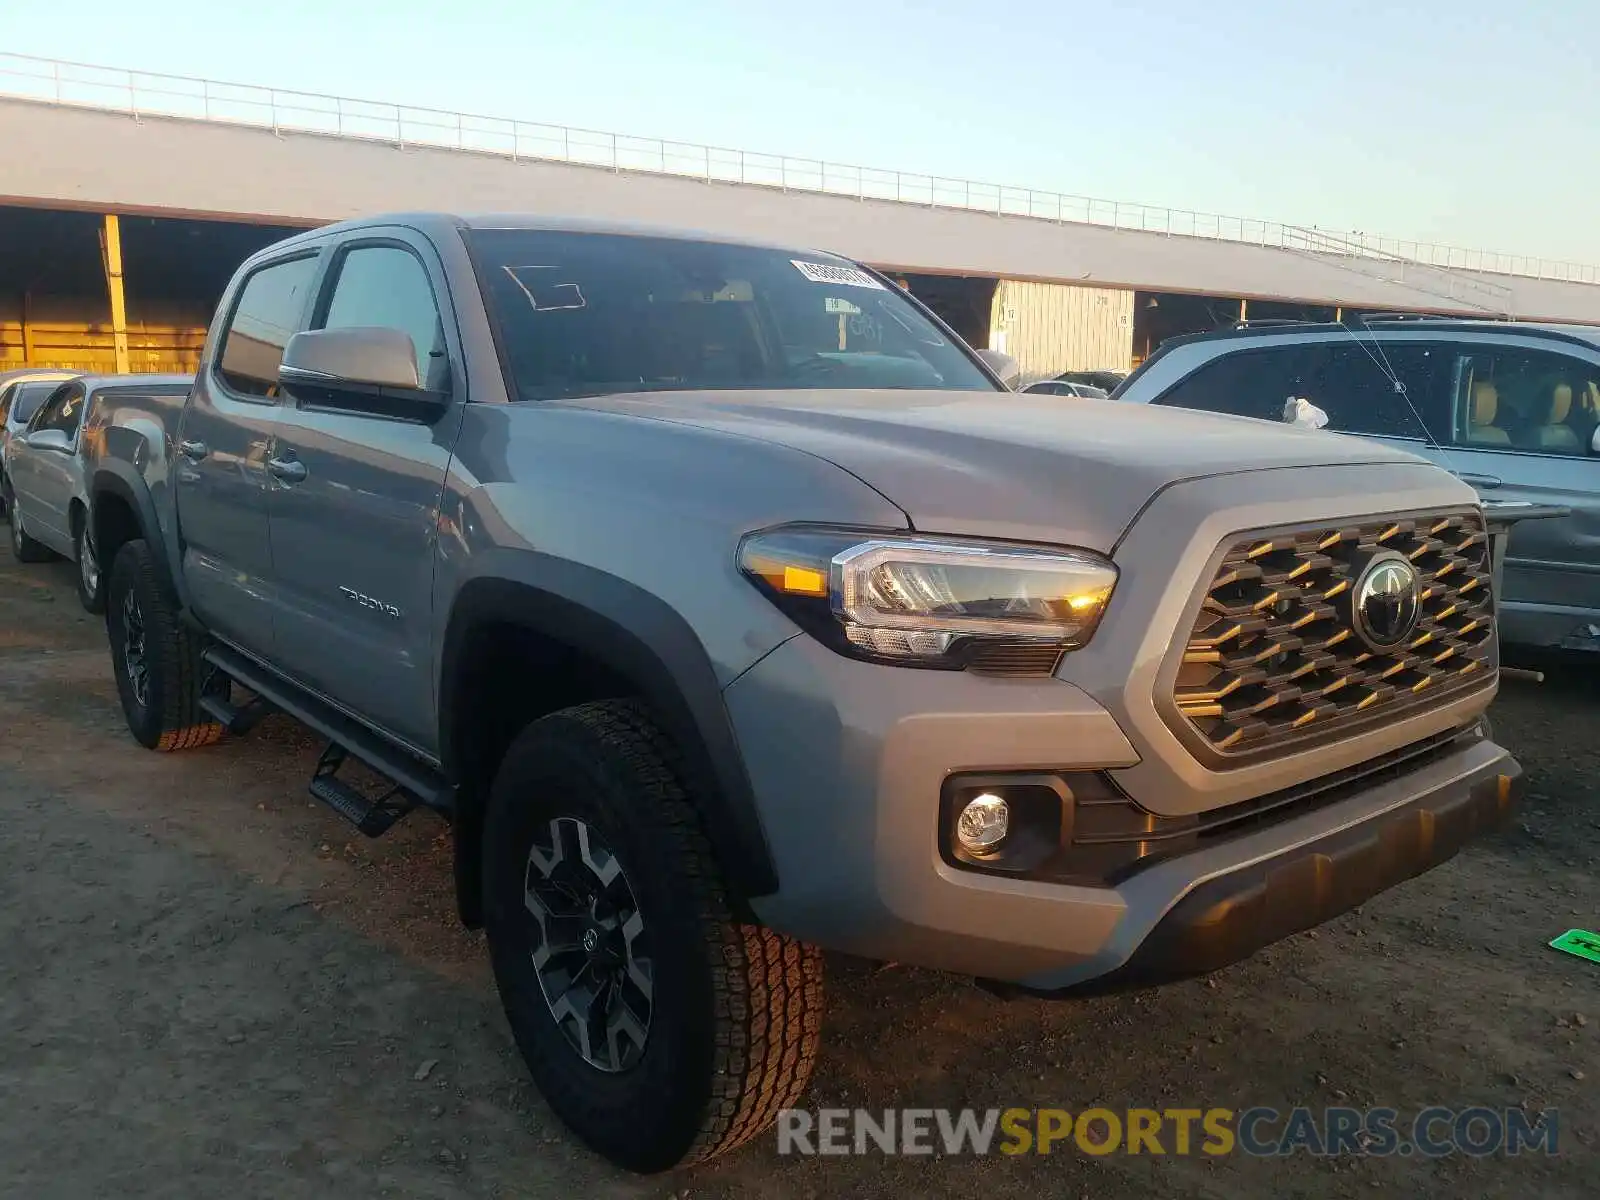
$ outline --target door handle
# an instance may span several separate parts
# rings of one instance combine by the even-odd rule
[[[202,441],[192,440],[187,440],[180,443],[179,448],[181,455],[193,462],[198,462],[204,459],[209,453],[208,447]]]
[[[296,459],[273,459],[268,461],[267,466],[268,471],[276,478],[285,482],[301,482],[307,477],[308,471],[304,463]]]
[[[1471,473],[1460,473],[1459,478],[1470,485],[1478,488],[1493,489],[1502,486],[1503,480],[1496,476]]]

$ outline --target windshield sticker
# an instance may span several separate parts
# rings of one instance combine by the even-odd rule
[[[812,282],[884,290],[884,285],[865,272],[852,267],[833,264],[812,263],[799,260],[790,260],[800,273]]]
[[[836,297],[826,297],[824,304],[824,311],[831,314],[860,314],[862,309],[845,299]]]
[[[554,277],[535,273],[562,270],[558,265],[529,265],[516,267],[508,266],[502,268],[508,277],[517,285],[535,311],[582,309],[587,305],[578,283],[561,281]]]

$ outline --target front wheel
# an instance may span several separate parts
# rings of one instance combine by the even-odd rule
[[[195,636],[180,622],[177,607],[160,576],[149,545],[141,539],[124,543],[114,559],[106,586],[106,623],[116,681],[128,728],[138,742],[150,750],[171,751],[209,745],[222,737],[222,727],[198,706],[207,672]]]
[[[82,607],[91,614],[101,614],[105,607],[105,582],[87,517],[79,520],[75,541],[75,552],[78,569],[77,592]]]
[[[758,1135],[801,1096],[814,1065],[822,1015],[822,958],[818,949],[733,918],[725,885],[668,739],[637,702],[609,701],[567,709],[530,724],[509,750],[491,790],[484,834],[484,911],[495,975],[510,1026],[535,1082],[557,1115],[599,1154],[632,1171],[654,1172],[709,1159]]]
[[[48,547],[27,534],[21,514],[17,507],[13,490],[8,480],[3,487],[6,510],[9,515],[10,544],[14,557],[20,562],[30,564],[46,562],[54,557]]]

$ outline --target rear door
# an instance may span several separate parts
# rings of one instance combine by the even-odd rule
[[[320,252],[312,250],[257,266],[230,295],[228,315],[208,351],[182,418],[173,464],[183,559],[183,575],[192,607],[210,629],[258,656],[270,658],[274,642],[272,614],[273,560],[267,517],[266,470],[281,403],[277,374],[286,342],[308,318]]]
[[[412,340],[420,380],[433,390],[455,393],[456,404],[432,423],[404,419],[322,392],[290,388],[277,430],[268,499],[278,588],[277,663],[299,681],[376,722],[388,733],[423,750],[436,741],[432,664],[432,586],[440,500],[464,397],[452,364],[462,362],[442,266],[428,241],[410,230],[363,230],[333,248],[312,328],[383,327],[401,330]]]

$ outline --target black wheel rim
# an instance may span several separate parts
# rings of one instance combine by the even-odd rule
[[[653,968],[644,921],[620,861],[593,827],[575,817],[555,818],[533,838],[525,874],[525,906],[533,919],[531,960],[552,1017],[573,1050],[588,1064],[605,1073],[624,1072],[638,1063],[647,1043],[653,1009]]]
[[[146,631],[135,594],[131,589],[122,597],[121,610],[124,671],[127,677],[136,703],[142,708],[148,707],[149,691],[149,673],[146,652]]]
[[[12,545],[20,557],[24,544],[23,540],[24,536],[20,514],[17,510],[13,499],[7,506],[9,517],[10,530]]]
[[[100,575],[91,534],[85,529],[81,539],[78,553],[80,575],[85,595],[91,599],[98,593]]]

